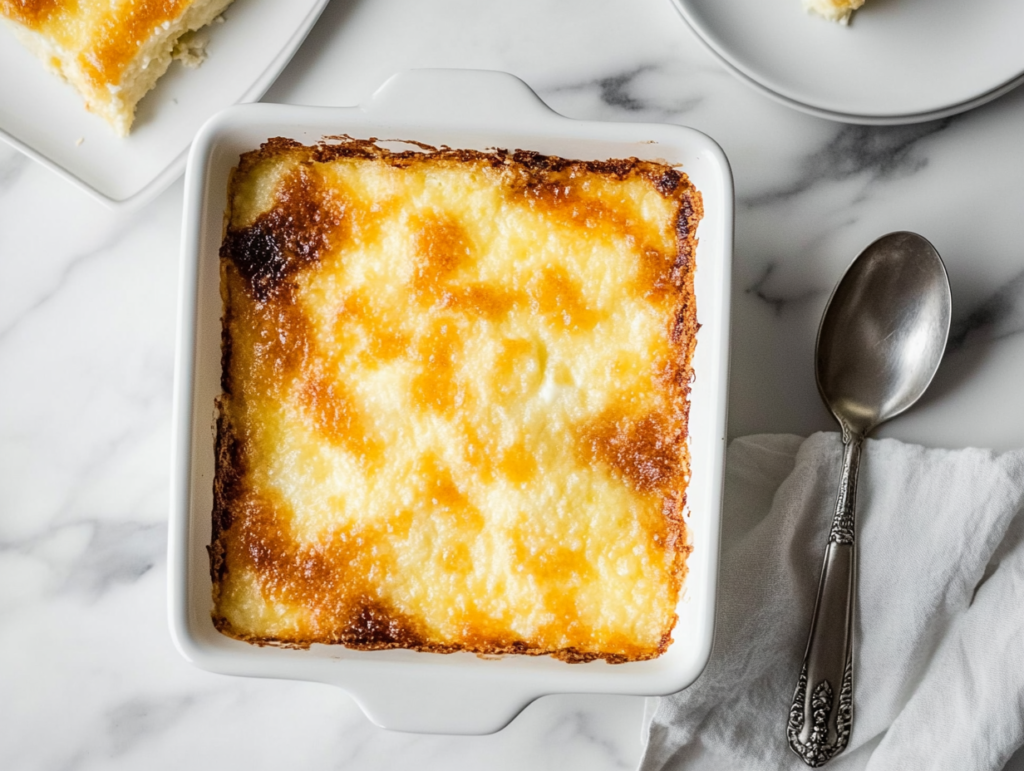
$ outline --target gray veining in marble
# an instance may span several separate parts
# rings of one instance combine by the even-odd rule
[[[738,201],[741,205],[753,207],[784,203],[793,197],[807,193],[823,182],[839,182],[854,178],[864,180],[865,187],[900,176],[909,176],[924,168],[928,162],[927,157],[918,146],[931,137],[947,129],[956,118],[947,119],[905,126],[882,127],[847,125],[838,127],[834,135],[825,146],[806,156],[799,169],[799,175],[780,188],[759,192],[752,196],[739,196]]]
[[[645,120],[679,122],[680,118],[698,107],[702,100],[700,96],[684,97],[666,101],[657,93],[643,93],[638,86],[647,76],[662,77],[667,67],[662,63],[644,64],[627,71],[601,77],[586,82],[544,89],[543,94],[579,93],[584,94],[596,94],[602,104],[613,110],[627,113],[619,119],[633,117]]]
[[[1024,332],[1024,268],[954,323],[950,331],[949,350],[955,350],[985,340],[998,340]],[[1024,263],[1024,246],[1019,252]]]

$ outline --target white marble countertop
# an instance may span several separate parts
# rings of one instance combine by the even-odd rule
[[[504,731],[489,737],[436,737],[393,734],[373,727],[345,693],[324,685],[226,678],[195,670],[174,651],[167,629],[165,594],[171,388],[182,188],[180,180],[142,211],[114,214],[8,147],[0,147],[0,567],[0,767],[7,769],[318,768],[351,769],[632,769],[640,757],[643,698],[550,696],[532,705]],[[791,112],[737,82],[702,48],[666,0],[594,4],[585,0],[523,0],[515,4],[472,0],[335,0],[266,99],[305,104],[355,104],[397,70],[415,67],[467,67],[510,71],[528,82],[553,109],[576,118],[675,122],[701,129],[720,142],[732,162],[737,190],[730,435],[832,429],[813,382],[811,359],[817,322],[829,292],[851,258],[874,237],[897,228],[919,231],[933,241],[947,262],[954,296],[954,328],[946,361],[923,403],[879,433],[934,446],[1024,446],[1024,412],[1016,403],[1024,373],[1024,142],[1024,88],[964,116],[892,129],[845,126]]]

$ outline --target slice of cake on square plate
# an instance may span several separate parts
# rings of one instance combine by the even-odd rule
[[[0,0],[0,13],[16,36],[53,71],[74,86],[84,99],[88,110],[104,118],[119,136],[126,136],[131,128],[137,104],[166,71],[175,55],[193,67],[202,57],[189,42],[188,36],[216,19],[232,0],[8,0]]]

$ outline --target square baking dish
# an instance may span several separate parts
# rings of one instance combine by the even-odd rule
[[[733,206],[732,178],[724,153],[710,138],[694,130],[670,125],[574,121],[552,112],[523,82],[506,73],[460,70],[415,70],[393,76],[364,105],[344,108],[318,108],[263,104],[233,107],[212,118],[197,135],[187,164],[175,384],[169,554],[169,608],[172,637],[183,656],[197,666],[216,673],[315,681],[344,688],[375,724],[389,729],[433,733],[482,734],[499,730],[536,697],[558,693],[661,695],[683,689],[699,676],[710,654],[713,639],[725,444]],[[586,160],[626,157],[668,161],[686,172],[703,196],[705,216],[699,227],[695,287],[700,328],[694,362],[689,441],[692,460],[685,518],[693,547],[671,646],[659,659],[616,665],[599,662],[568,664],[548,657],[518,656],[487,660],[468,653],[442,655],[404,650],[360,651],[316,644],[307,650],[255,646],[220,635],[211,622],[211,581],[206,547],[210,540],[214,464],[215,398],[220,394],[222,305],[219,290],[219,260],[229,175],[241,154],[278,135],[312,145],[326,135],[405,140],[479,150],[500,147]]]

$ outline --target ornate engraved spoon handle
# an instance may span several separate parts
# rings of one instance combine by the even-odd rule
[[[811,767],[822,766],[847,746],[852,726],[852,673],[853,627],[856,587],[855,518],[856,491],[863,436],[844,430],[844,454],[842,474],[804,659],[789,716],[787,735],[790,747]]]

